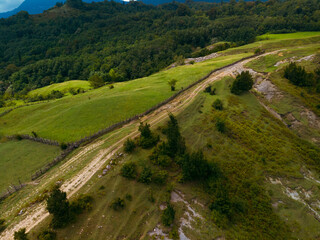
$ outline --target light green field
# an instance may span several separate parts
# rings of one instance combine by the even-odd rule
[[[167,82],[171,79],[178,79],[177,90],[185,87],[204,76],[212,70],[234,62],[244,57],[251,55],[253,53],[243,53],[235,55],[229,56],[224,56],[193,65],[187,65],[160,72],[145,78],[114,84],[114,89],[110,89],[106,86],[99,89],[75,96],[70,96],[57,100],[41,104],[19,108],[0,118],[0,134],[9,135],[20,133],[30,134],[33,130],[41,137],[68,142],[77,140],[92,133],[115,123],[143,112],[174,94],[171,90]]]
[[[23,140],[21,141],[12,141],[0,143],[0,170],[1,174],[0,183],[0,193],[4,191],[9,185],[13,184],[18,185],[19,179],[23,182],[31,181],[31,175],[42,167],[47,163],[53,160],[60,152],[60,148],[30,141]]]
[[[257,40],[279,40],[296,39],[308,38],[313,37],[320,36],[320,32],[297,32],[295,33],[275,34],[265,34],[257,37]]]
[[[53,84],[45,87],[33,90],[28,93],[29,96],[36,95],[36,94],[45,96],[49,94],[54,90],[56,91],[60,91],[64,93],[67,93],[69,89],[74,88],[84,88],[82,89],[87,90],[91,89],[90,84],[88,81],[80,80],[73,80],[65,82]]]

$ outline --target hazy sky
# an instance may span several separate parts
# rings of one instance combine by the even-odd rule
[[[24,0],[0,0],[0,12],[6,12],[14,9],[20,5]]]

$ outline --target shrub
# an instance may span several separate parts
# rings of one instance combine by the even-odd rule
[[[226,131],[225,121],[220,119],[218,119],[216,123],[216,128],[219,132],[223,133],[227,132]]]
[[[121,171],[120,171],[122,176],[127,178],[132,179],[136,178],[137,174],[137,168],[136,164],[132,162],[127,162],[129,163],[125,163],[121,169]]]
[[[216,99],[213,103],[213,105],[212,105],[214,109],[219,110],[223,110],[223,103],[220,99]]]
[[[197,152],[195,152],[190,155],[185,155],[185,156],[182,163],[182,170],[183,178],[186,180],[204,180],[208,179],[211,174],[211,166],[205,158],[201,150]]]
[[[136,146],[135,145],[134,141],[128,138],[125,142],[124,145],[124,151],[127,153],[132,153],[134,150]]]
[[[119,198],[117,198],[113,200],[110,206],[112,209],[117,211],[121,210],[125,207],[125,203],[123,199]]]
[[[159,140],[159,136],[153,134],[150,129],[150,125],[146,123],[146,124],[141,123],[139,127],[140,135],[139,144],[142,148],[147,149],[153,147]]]
[[[291,63],[285,68],[284,73],[284,77],[289,80],[289,81],[295,85],[302,87],[305,86],[310,86],[314,85],[314,77],[312,73],[307,73],[304,67],[299,66],[295,63]]]
[[[88,79],[90,80],[88,80],[92,88],[93,87],[95,89],[101,87],[105,84],[101,76],[100,76],[96,74],[94,75],[93,75]]]
[[[52,223],[51,223],[54,228],[58,228],[66,226],[69,222],[71,220],[70,207],[69,203],[67,199],[66,193],[61,191],[58,187],[55,187],[51,193],[47,200],[47,209],[49,213],[53,215]]]
[[[175,215],[175,211],[171,205],[169,203],[167,207],[164,211],[163,211],[161,219],[164,226],[170,226],[174,221]]]
[[[160,170],[155,172],[154,172],[152,176],[152,182],[153,182],[160,185],[165,184],[167,180],[168,174],[168,172],[164,170]]]
[[[125,198],[129,201],[132,201],[132,195],[130,194],[126,194]]]
[[[256,50],[255,48],[254,54],[261,54],[262,52],[263,51],[259,48],[257,48]]]
[[[109,88],[109,89],[113,89],[114,87],[114,85],[110,85]]]
[[[209,93],[211,95],[215,95],[216,89],[215,87],[213,90],[211,85],[209,85],[205,88],[204,92],[207,93]]]
[[[79,214],[86,210],[91,210],[92,208],[93,197],[89,195],[85,195],[83,194],[79,196],[77,200],[73,201],[70,205],[70,210],[71,208],[72,213]]]
[[[239,95],[250,90],[252,88],[254,81],[253,83],[253,79],[249,71],[246,71],[242,72],[238,75],[237,76],[231,87],[231,93],[238,95]]]
[[[2,232],[6,229],[5,220],[4,219],[0,219],[0,234]]]
[[[171,91],[175,91],[175,89],[177,81],[176,79],[172,79],[168,81],[169,86],[171,87]]]
[[[14,135],[14,139],[18,140],[19,141],[20,141],[24,138],[19,134],[15,134],[17,135]]]
[[[61,150],[64,150],[68,148],[68,145],[66,143],[62,142],[60,145]]]
[[[16,232],[14,232],[14,240],[28,240],[27,233],[26,234],[26,229],[24,228]]]
[[[56,233],[52,231],[48,230],[46,230],[42,231],[38,236],[37,239],[40,240],[55,240],[56,238]]]
[[[148,167],[144,167],[144,168],[139,177],[138,181],[144,183],[149,184],[151,182],[152,176],[152,170]]]

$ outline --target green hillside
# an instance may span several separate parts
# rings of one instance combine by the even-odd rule
[[[151,107],[166,99],[176,92],[171,91],[167,80],[174,79],[178,80],[177,85],[178,90],[189,85],[207,74],[214,69],[224,66],[247,56],[252,55],[252,53],[242,53],[236,55],[228,56],[224,56],[196,64],[183,66],[160,72],[149,77],[138,79],[133,81],[114,84],[113,90],[106,86],[101,88],[84,94],[62,98],[62,99],[36,105],[19,108],[0,118],[0,133],[4,135],[23,134],[30,134],[33,130],[41,137],[67,142],[74,141],[91,134],[101,129],[145,111]]]
[[[47,163],[51,162],[60,152],[60,150],[58,147],[45,145],[43,144],[25,140],[21,141],[12,141],[0,143],[0,169],[1,173],[0,184],[0,193],[4,192],[10,184],[19,185],[19,179],[22,183],[31,181],[31,175],[42,167]]]

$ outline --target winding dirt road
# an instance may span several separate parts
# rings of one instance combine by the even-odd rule
[[[244,60],[233,65],[213,73],[206,79],[192,88],[186,91],[167,104],[144,117],[138,121],[133,121],[123,127],[121,129],[136,125],[135,129],[138,129],[138,125],[140,121],[147,122],[152,126],[166,120],[169,112],[176,114],[180,112],[192,102],[200,92],[202,92],[207,85],[226,76],[233,76],[240,71],[245,70],[244,65],[258,57],[252,57],[252,58]],[[76,175],[65,181],[61,187],[61,190],[66,192],[68,197],[72,196],[76,193],[102,168],[123,145],[124,141],[128,138],[133,138],[139,135],[138,130],[133,130],[132,132],[109,147],[105,149],[100,150],[85,167],[80,170]],[[26,228],[27,232],[31,230],[46,218],[47,218],[49,214],[46,210],[45,203],[43,202],[27,210],[24,214],[24,218],[18,222],[8,227],[0,236],[4,240],[12,240],[14,232],[22,228]],[[61,171],[65,171],[87,154],[91,153],[112,138],[120,134],[119,130],[114,130],[116,131],[107,138],[103,140],[98,140],[84,147],[81,151],[59,167],[59,172],[54,175],[46,181],[56,178]],[[263,54],[265,55],[275,53],[273,52]]]

